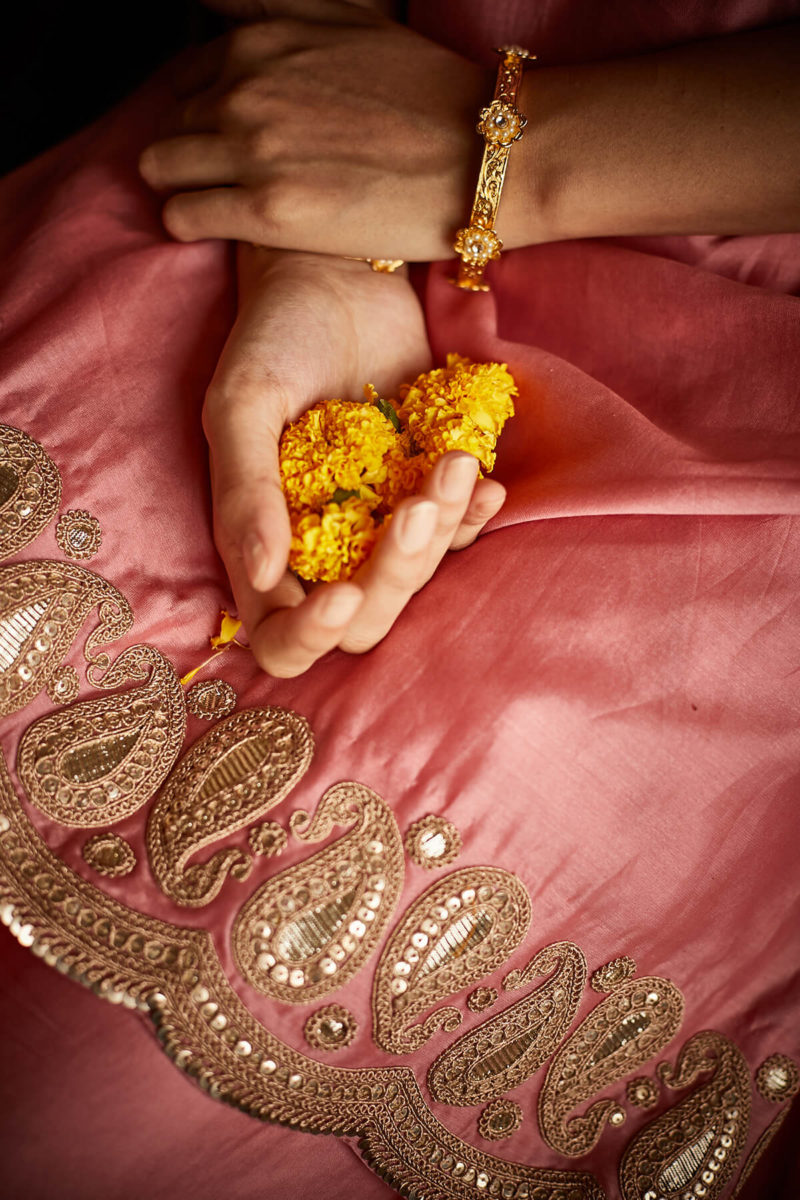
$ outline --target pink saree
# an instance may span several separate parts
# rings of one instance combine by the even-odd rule
[[[200,403],[233,315],[232,262],[223,244],[172,245],[134,168],[158,97],[148,89],[96,125],[4,181],[0,463],[0,915],[16,939],[0,938],[4,1040],[0,1092],[3,1195],[58,1200],[276,1197],[576,1200],[795,1196],[799,1179],[784,1139],[798,1075],[798,577],[800,573],[800,237],[629,239],[543,245],[504,256],[487,297],[457,293],[443,264],[431,267],[423,290],[433,350],[506,361],[520,384],[518,412],[501,442],[497,474],[509,488],[507,506],[473,548],[449,559],[379,647],[360,659],[332,653],[299,680],[271,680],[234,646],[182,687],[180,677],[201,660],[230,594],[213,546]],[[598,29],[599,9],[466,5],[451,42],[474,57],[501,39],[531,44],[550,62],[602,56],[720,32],[706,5],[631,9]],[[720,24],[761,25],[792,9],[742,4]],[[447,4],[411,16],[438,37]]]

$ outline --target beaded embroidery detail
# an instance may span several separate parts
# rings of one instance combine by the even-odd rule
[[[271,878],[247,901],[236,918],[233,933],[234,958],[244,979],[265,995],[290,1003],[306,1003],[341,986],[365,964],[390,918],[403,884],[404,866],[401,839],[394,816],[382,798],[361,784],[349,782],[334,786],[325,793],[312,820],[303,810],[293,813],[290,824],[295,836],[306,842],[318,842],[327,837],[335,826],[356,824],[348,833],[315,855]]]
[[[351,1012],[340,1005],[332,1004],[320,1008],[309,1017],[305,1024],[304,1031],[306,1039],[311,1046],[319,1050],[334,1052],[351,1044],[356,1035],[358,1026]]]
[[[237,696],[233,687],[225,681],[216,679],[201,682],[191,687],[186,694],[187,709],[194,716],[204,720],[212,721],[230,714],[236,708]]]
[[[623,1200],[660,1200],[663,1195],[694,1198],[700,1196],[715,1200],[724,1193],[746,1142],[750,1107],[750,1077],[746,1062],[737,1048],[719,1032],[703,1031],[690,1038],[681,1050],[674,1069],[667,1063],[659,1064],[658,1073],[669,1088],[678,1089],[687,1087],[701,1075],[714,1070],[710,1081],[643,1128],[628,1145],[620,1165],[619,1178]]]
[[[656,1081],[646,1076],[639,1076],[626,1083],[626,1098],[631,1105],[645,1109],[655,1106],[658,1102],[660,1094],[659,1086]]]
[[[570,1156],[584,1155],[596,1144],[607,1121],[622,1123],[614,1114],[622,1112],[610,1098],[599,1099],[580,1116],[569,1117],[571,1110],[603,1089],[638,1068],[663,1049],[681,1026],[684,1004],[682,994],[670,981],[653,976],[624,981],[588,1015],[551,1062],[539,1099],[539,1125],[544,1141],[559,1153]]]
[[[412,1025],[415,1018],[441,1000],[452,995],[489,974],[509,956],[524,937],[530,921],[531,909],[528,893],[516,877],[500,868],[470,867],[450,873],[427,889],[405,913],[385,946],[376,971],[373,988],[374,1039],[381,1048],[391,1053],[407,1054],[425,1044],[437,1029],[454,1030],[463,1019],[459,1010],[449,1006],[436,1010],[422,1024]]]
[[[248,837],[248,842],[254,854],[264,857],[278,856],[285,849],[288,839],[287,833],[277,822],[267,821],[254,826],[250,831]]]
[[[198,907],[209,903],[219,892],[228,874],[241,881],[249,875],[254,860],[238,847],[223,848],[205,862],[187,865],[191,856],[204,847],[239,830],[280,802],[308,769],[314,749],[308,722],[296,714],[281,708],[267,707],[241,710],[217,724],[185,754],[168,779],[149,815],[145,840],[152,872],[164,892],[179,905]]]
[[[552,1055],[575,1016],[586,981],[586,962],[582,951],[572,943],[566,942],[544,947],[524,970],[515,972],[506,979],[506,988],[519,988],[532,979],[552,971],[550,978],[524,999],[465,1034],[439,1056],[428,1073],[428,1085],[433,1096],[441,1102],[456,1105],[471,1105],[493,1099],[524,1082]]]
[[[454,860],[460,852],[462,844],[461,834],[453,824],[440,816],[431,814],[414,823],[408,830],[405,836],[405,848],[410,858],[421,867],[428,870],[448,864]]]
[[[12,426],[0,424],[0,560],[17,553],[35,539],[49,523],[57,509],[61,498],[61,479],[56,465],[39,444],[22,431]]]
[[[592,989],[600,993],[609,993],[636,973],[636,962],[628,956],[622,956],[611,961],[593,973],[590,980],[590,985]]]
[[[480,1115],[478,1122],[478,1131],[481,1137],[488,1140],[501,1140],[510,1136],[521,1126],[523,1118],[522,1108],[514,1101],[509,1099],[496,1099],[489,1104]]]
[[[126,840],[111,832],[103,832],[92,836],[83,844],[82,853],[85,862],[100,874],[110,877],[117,877],[127,875],[134,869],[137,860],[133,849]]]
[[[20,741],[16,770],[32,804],[52,819],[70,827],[89,827],[114,823],[128,817],[153,796],[176,760],[185,731],[185,713],[182,687],[170,663],[152,646],[140,645],[125,649],[100,679],[95,671],[92,680],[103,688],[115,688],[133,679],[147,679],[141,687],[119,694],[81,702],[41,718],[28,728]]]
[[[69,664],[63,666],[52,675],[46,687],[47,695],[54,704],[64,704],[69,703],[77,697],[80,687],[77,671]]]
[[[756,1074],[756,1086],[759,1093],[763,1098],[771,1102],[782,1102],[795,1096],[800,1088],[800,1072],[795,1062],[784,1054],[773,1054],[762,1063]]]
[[[466,1003],[467,1007],[474,1013],[479,1013],[484,1011],[493,1006],[496,1002],[498,998],[498,993],[497,989],[490,987],[479,987],[472,992],[467,996]]]
[[[59,518],[56,528],[56,540],[63,553],[71,559],[88,560],[96,554],[102,542],[102,535],[99,521],[86,510],[69,510]]]
[[[99,576],[78,565],[48,560],[40,560],[0,567],[0,717],[18,711],[60,678],[61,665],[80,627],[96,605],[99,613],[99,624],[86,641],[84,655],[94,668],[107,666],[108,656],[94,652],[99,643],[112,641],[130,629],[133,619],[128,602],[114,587]]]

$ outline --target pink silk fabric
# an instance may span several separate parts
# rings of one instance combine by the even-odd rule
[[[325,788],[342,779],[359,780],[389,802],[402,832],[429,812],[448,818],[463,836],[456,868],[492,865],[516,874],[532,897],[531,929],[511,958],[481,983],[494,986],[548,943],[570,940],[583,949],[591,971],[619,955],[634,957],[640,973],[672,979],[687,1002],[681,1030],[658,1058],[672,1061],[697,1030],[717,1029],[740,1048],[752,1073],[769,1054],[798,1057],[798,792],[800,788],[800,522],[800,236],[626,239],[544,245],[506,255],[493,270],[490,296],[463,295],[448,284],[449,265],[431,267],[422,286],[433,351],[507,362],[520,386],[518,412],[501,441],[496,475],[509,487],[506,507],[474,548],[448,559],[379,647],[358,659],[334,652],[297,680],[268,679],[244,652],[230,651],[214,670],[238,689],[239,708],[277,704],[306,716],[317,740],[312,768],[269,819],[314,809]],[[183,672],[199,662],[230,592],[213,544],[200,404],[234,312],[231,258],[224,244],[173,245],[161,231],[158,204],[136,178],[136,154],[149,137],[160,93],[149,90],[2,183],[2,419],[38,440],[62,471],[64,508],[89,509],[103,526],[102,548],[89,565],[129,598],[136,624],[113,650],[146,640]],[[8,1197],[231,1200],[392,1195],[344,1142],[263,1125],[210,1101],[170,1066],[135,1017],[110,1009],[3,938],[0,1160]],[[719,32],[708,6],[663,5],[594,43],[591,24],[565,26],[562,9],[509,5],[466,5],[450,41],[473,57],[493,39],[550,41],[550,61],[568,61]],[[134,846],[140,864],[131,876],[99,882],[105,893],[161,919],[211,929],[226,974],[255,1015],[288,1044],[308,1053],[301,1031],[308,1012],[267,1000],[239,977],[230,951],[230,927],[242,903],[276,868],[262,859],[245,885],[230,879],[207,909],[181,910],[159,892],[148,870],[140,812],[114,827]],[[515,1135],[481,1148],[530,1165],[591,1171],[611,1198],[624,1145],[673,1098],[605,1133],[589,1156],[572,1163],[543,1143],[535,1121],[544,1068],[513,1093],[525,1117]],[[441,1032],[408,1059],[386,1054],[370,1041],[370,967],[331,997],[352,1009],[363,1035],[336,1055],[336,1066],[412,1065],[419,1085],[448,1040]],[[80,854],[86,832],[66,829],[25,804],[40,837],[78,874],[99,884]],[[2,747],[12,768],[23,731],[54,706],[44,694],[3,723]],[[794,1197],[799,1175],[777,1154],[750,1196]],[[446,1106],[425,1095],[446,1128],[475,1146],[476,1109]],[[792,10],[735,5],[721,25],[761,25]],[[433,880],[409,861],[396,918]],[[755,1092],[746,1155],[776,1112]],[[21,557],[60,558],[52,522]],[[414,18],[438,37],[449,5],[430,4]],[[290,841],[279,870],[308,857],[309,848]],[[581,1021],[600,999],[587,989],[575,1019]],[[187,746],[207,729],[190,716]],[[459,1034],[479,1022],[467,1012]],[[82,669],[78,641],[69,660]]]

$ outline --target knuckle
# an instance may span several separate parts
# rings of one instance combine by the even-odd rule
[[[162,211],[162,221],[165,228],[172,238],[178,241],[190,241],[193,235],[193,228],[189,208],[185,198],[179,194],[167,200]]]

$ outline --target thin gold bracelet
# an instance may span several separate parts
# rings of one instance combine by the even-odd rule
[[[502,242],[494,229],[511,145],[522,137],[528,119],[515,106],[526,61],[535,61],[535,56],[519,46],[506,46],[495,51],[502,56],[498,71],[493,102],[481,111],[477,130],[485,139],[484,152],[474,201],[468,226],[457,231],[453,247],[462,260],[458,275],[452,282],[464,290],[486,292],[490,286],[482,280],[487,263],[500,257]]]

